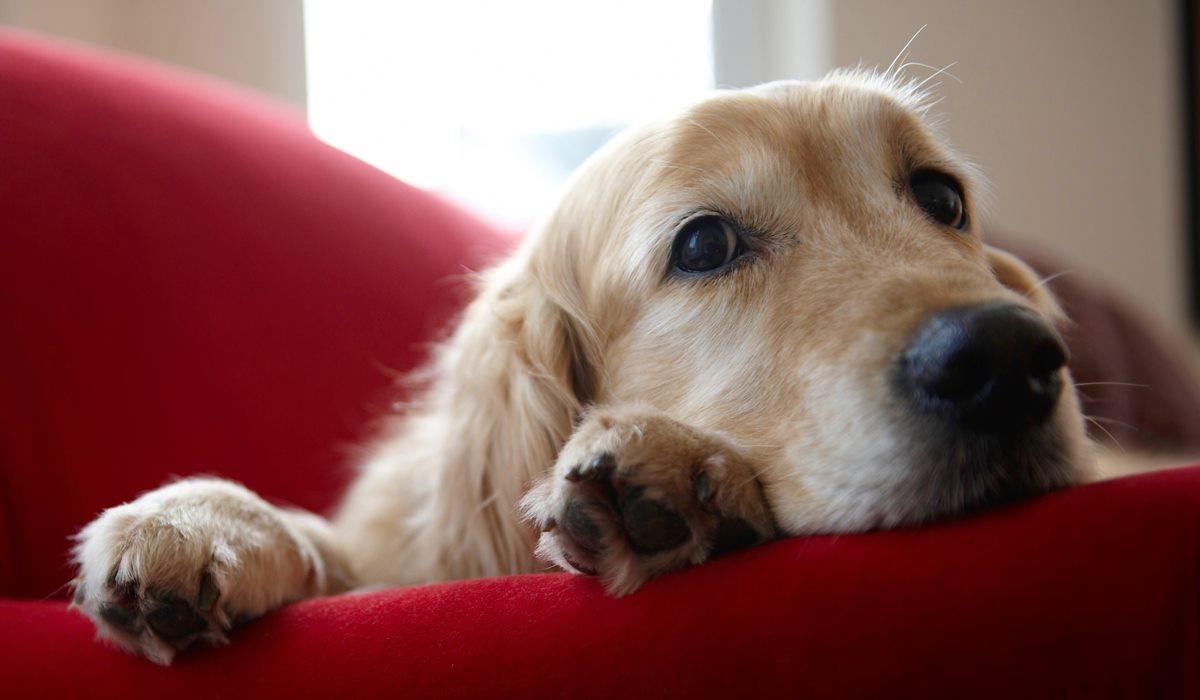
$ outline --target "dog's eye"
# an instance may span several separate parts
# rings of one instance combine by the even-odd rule
[[[966,216],[961,189],[953,178],[938,172],[923,171],[913,174],[910,180],[910,188],[915,202],[929,217],[938,223],[957,229],[963,229],[966,224]]]
[[[727,265],[743,253],[741,240],[732,224],[717,216],[706,216],[689,221],[675,238],[673,253],[675,267],[686,272],[709,272]]]

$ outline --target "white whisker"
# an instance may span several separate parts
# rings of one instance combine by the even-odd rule
[[[1096,381],[1094,382],[1075,383],[1075,387],[1102,386],[1118,386],[1138,388],[1150,388],[1150,385],[1137,383],[1119,382],[1111,381]]]
[[[955,75],[949,72],[949,69],[956,65],[957,60],[936,71],[914,86],[914,89],[919,91],[930,81],[942,75],[945,75],[953,79],[961,84],[962,80]],[[923,67],[933,70],[933,66],[928,66],[924,64],[918,64],[914,63],[913,65],[917,65]]]
[[[1027,298],[1031,296],[1033,292],[1053,281],[1073,272],[1069,270],[1064,270],[1045,277],[1040,280],[1032,287],[1024,293]]]
[[[893,70],[902,59],[907,59],[907,53],[909,48],[921,33],[927,28],[928,24],[925,24],[912,35],[883,73],[883,76],[893,78],[902,68],[893,73]]]
[[[1110,424],[1129,429],[1129,430],[1138,431],[1138,428],[1132,424],[1115,419],[1098,416],[1089,416],[1093,421]]]
[[[1093,417],[1085,415],[1085,420],[1092,424],[1101,431],[1120,449],[1122,453],[1126,453],[1125,449],[1112,433]]]

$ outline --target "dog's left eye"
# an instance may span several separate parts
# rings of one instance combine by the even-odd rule
[[[960,230],[966,227],[966,215],[961,188],[953,178],[944,174],[932,171],[922,171],[913,174],[910,179],[910,188],[916,204],[932,219],[938,223]]]
[[[675,267],[685,272],[708,272],[724,267],[742,254],[743,249],[740,237],[732,224],[718,216],[706,216],[689,221],[676,237],[673,247],[673,262]]]

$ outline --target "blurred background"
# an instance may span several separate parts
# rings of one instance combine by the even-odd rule
[[[0,0],[0,22],[150,57],[247,85],[303,110],[318,137],[410,182],[443,193],[511,226],[523,226],[548,208],[567,173],[624,124],[660,113],[714,86],[742,86],[779,78],[815,79],[836,66],[886,66],[918,30],[909,58],[937,69],[954,63],[938,90],[948,138],[982,167],[992,183],[985,229],[1027,250],[1036,248],[1071,271],[1113,289],[1177,340],[1193,335],[1192,197],[1185,34],[1187,4],[1178,0],[607,0],[412,0]]]

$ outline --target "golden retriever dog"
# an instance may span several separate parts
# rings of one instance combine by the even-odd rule
[[[477,296],[427,369],[418,399],[390,423],[332,518],[278,508],[239,485],[212,478],[180,480],[103,513],[77,535],[75,601],[107,639],[165,665],[193,642],[223,642],[235,625],[290,602],[369,585],[402,585],[558,569],[597,577],[614,595],[628,595],[653,576],[695,564],[728,549],[791,535],[855,532],[929,522],[1086,481],[1092,460],[1058,325],[1061,311],[1028,266],[980,240],[977,174],[935,133],[920,85],[886,73],[840,72],[816,82],[777,82],[746,90],[717,92],[674,117],[631,129],[598,152],[578,171],[556,211],[503,263],[482,275]]]

